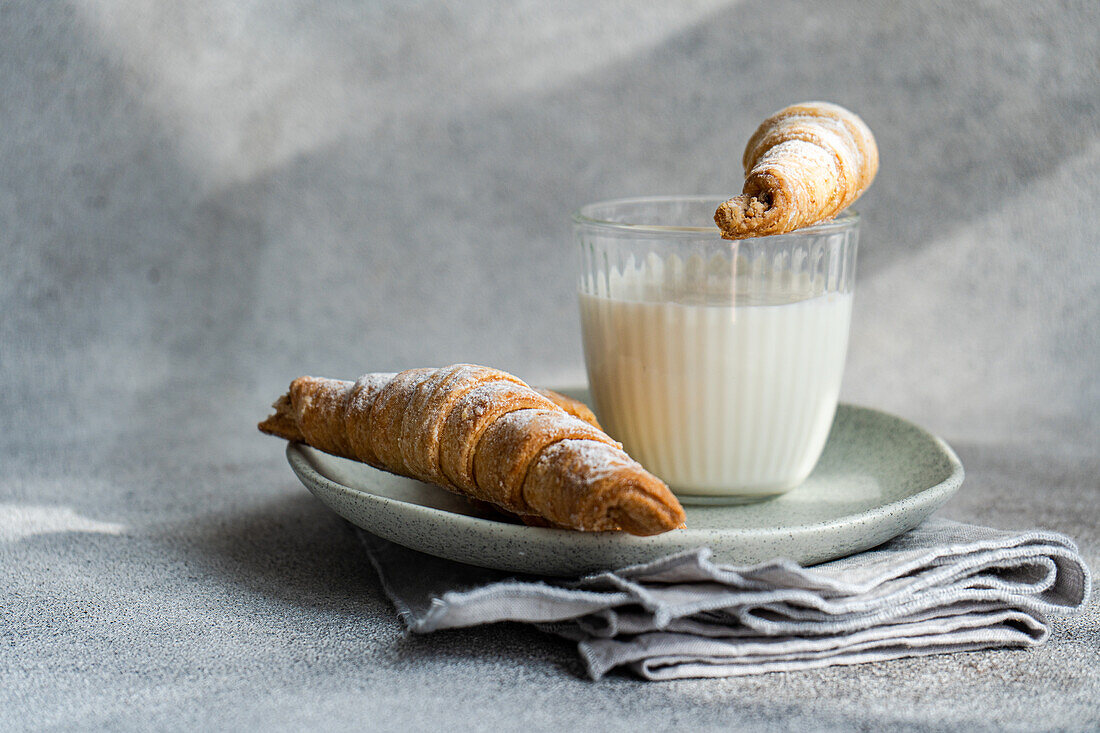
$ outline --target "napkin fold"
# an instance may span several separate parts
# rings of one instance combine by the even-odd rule
[[[1048,531],[1005,531],[934,518],[874,550],[807,568],[784,558],[744,567],[715,563],[707,547],[677,554],[656,561],[569,581],[523,576],[464,565],[416,552],[361,531],[360,537],[388,595],[410,632],[419,633],[505,621],[526,622],[575,641],[589,675],[597,680],[614,668],[625,668],[648,680],[759,674],[1007,646],[1038,646],[1050,636],[1049,614],[1074,614],[1088,602],[1092,586],[1088,567],[1070,538]]]

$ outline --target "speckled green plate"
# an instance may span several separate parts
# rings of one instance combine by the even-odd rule
[[[876,546],[919,524],[957,490],[963,479],[963,467],[947,443],[909,421],[875,410],[841,404],[820,462],[803,485],[775,499],[743,506],[686,506],[687,528],[652,537],[636,537],[620,533],[587,533],[521,526],[500,521],[478,511],[461,498],[434,486],[379,471],[360,463],[337,458],[299,444],[288,444],[287,454],[291,467],[309,490],[341,516],[372,533],[418,551],[469,564],[518,572],[557,575],[575,575],[639,563],[700,546],[710,546],[718,562],[744,565],[782,556],[809,565]]]

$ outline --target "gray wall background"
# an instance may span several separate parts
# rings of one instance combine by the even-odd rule
[[[79,3],[11,2],[0,7],[0,339],[7,389],[0,403],[6,427],[94,421],[101,431],[148,421],[149,405],[184,389],[224,415],[254,415],[290,378],[303,372],[339,376],[464,360],[496,365],[541,383],[583,380],[568,214],[587,200],[636,194],[736,192],[744,141],[760,119],[787,103],[815,98],[837,101],[859,112],[876,132],[883,156],[880,176],[858,207],[866,217],[845,398],[903,413],[953,438],[1010,439],[1040,424],[1058,439],[1097,429],[1100,391],[1096,377],[1100,338],[1100,173],[1100,8],[1095,2],[779,2],[768,8],[743,2],[615,3],[200,2],[151,4],[92,0]]]

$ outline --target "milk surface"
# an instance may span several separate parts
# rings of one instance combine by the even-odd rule
[[[836,291],[802,299],[771,297],[759,303],[748,300],[734,304],[706,302],[696,304],[639,299],[626,288],[624,299],[581,293],[580,300],[586,364],[598,417],[608,433],[623,443],[628,453],[680,494],[704,496],[777,494],[804,481],[819,457],[834,417],[847,349],[853,295]]]

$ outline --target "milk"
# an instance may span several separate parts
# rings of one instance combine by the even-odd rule
[[[586,364],[597,413],[606,431],[624,444],[626,451],[683,496],[765,496],[786,490],[804,481],[821,454],[834,416],[846,356],[852,301],[851,292],[829,292],[808,297],[774,295],[760,302],[722,303],[690,303],[640,299],[627,288],[614,288],[629,297],[616,298],[580,293],[580,300]]]

